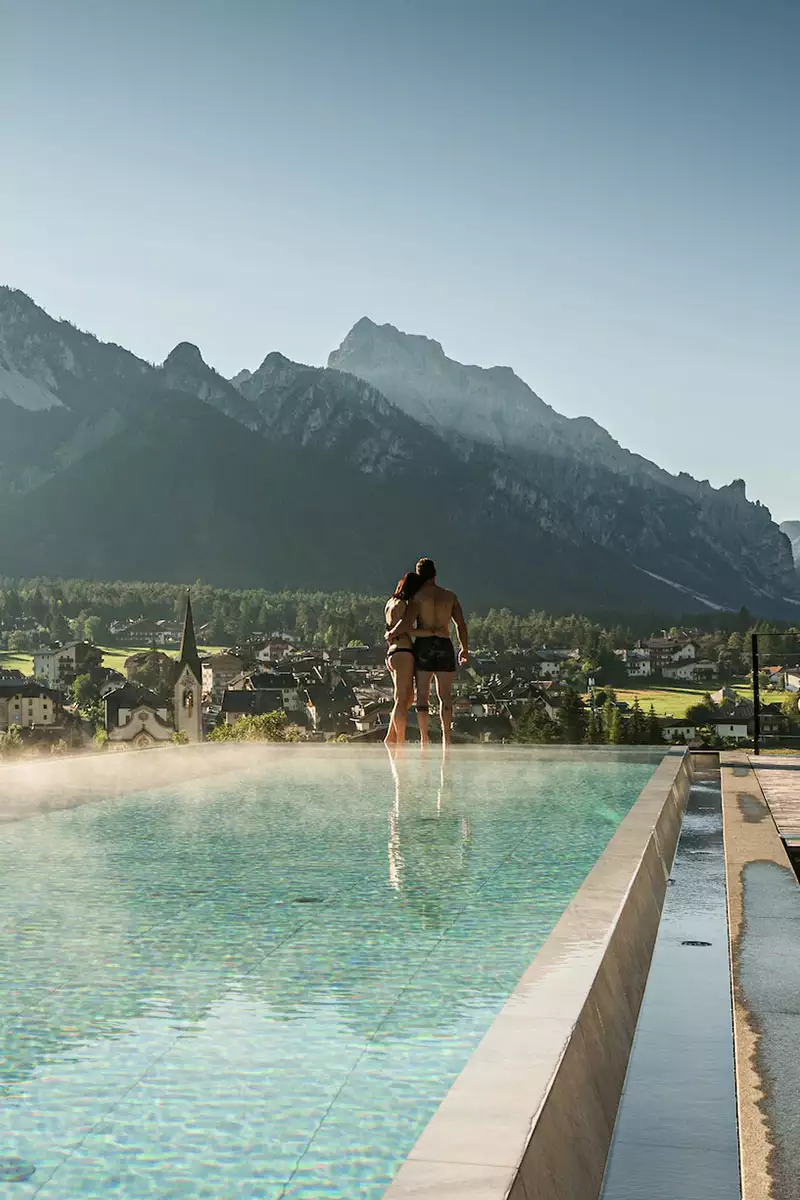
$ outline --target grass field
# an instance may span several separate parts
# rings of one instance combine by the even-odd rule
[[[103,665],[124,674],[124,662],[132,654],[150,649],[150,647],[115,647],[101,647],[103,654]],[[0,668],[5,667],[19,670],[28,676],[33,670],[33,657],[28,654],[20,654],[0,651]],[[201,654],[220,652],[224,647],[206,647],[202,646],[198,648]],[[179,652],[177,648],[168,648],[162,651],[171,657],[177,658]]]
[[[618,699],[630,704],[638,696],[641,707],[647,711],[652,703],[657,716],[683,717],[690,706],[701,702],[707,691],[713,693],[719,689],[719,684],[705,683],[698,685],[692,685],[673,688],[665,687],[615,689]],[[762,691],[761,696],[761,703],[782,703],[791,693],[774,691]],[[731,686],[741,699],[752,700],[752,689],[749,683],[735,681]]]
[[[708,688],[707,686],[697,687],[669,688],[663,687],[655,688],[615,689],[618,700],[631,704],[638,697],[640,705],[645,711],[649,710],[651,703],[658,716],[683,717],[688,707],[701,701]]]
[[[103,665],[124,674],[124,664],[126,659],[133,654],[149,650],[151,647],[145,646],[113,647],[100,647],[103,651]],[[222,651],[223,647],[198,646],[201,655],[218,653]],[[157,648],[170,657],[177,658],[180,651],[176,648]]]
[[[20,654],[0,651],[0,668],[4,668],[20,670],[24,674],[30,674],[32,670],[32,656],[25,654]]]

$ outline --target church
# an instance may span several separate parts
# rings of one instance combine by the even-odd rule
[[[114,747],[144,749],[173,740],[175,733],[183,734],[188,741],[194,743],[202,741],[203,732],[202,715],[202,667],[197,649],[190,598],[187,593],[186,609],[177,668],[177,677],[173,692],[173,720],[169,719],[168,705],[166,699],[132,681],[109,688],[103,694],[105,725],[109,740]]]

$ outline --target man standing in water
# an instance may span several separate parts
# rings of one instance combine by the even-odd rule
[[[393,638],[404,632],[412,632],[414,637],[416,704],[421,740],[423,744],[429,744],[429,702],[431,681],[435,676],[444,744],[451,742],[452,713],[452,690],[456,665],[456,657],[451,635],[451,625],[455,623],[460,645],[458,661],[463,666],[468,662],[468,631],[462,608],[455,593],[438,585],[435,564],[430,558],[421,558],[416,566],[416,571],[423,584],[408,606],[405,616],[386,636]]]

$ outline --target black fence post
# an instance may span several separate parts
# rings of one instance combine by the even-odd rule
[[[759,658],[758,637],[757,633],[752,633],[751,638],[752,672],[753,686],[754,724],[754,755],[760,755],[760,701]]]

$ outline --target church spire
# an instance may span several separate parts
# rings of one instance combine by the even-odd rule
[[[180,648],[179,669],[188,666],[198,683],[202,683],[202,670],[196,642],[191,605],[190,594],[187,590],[185,618]]]

